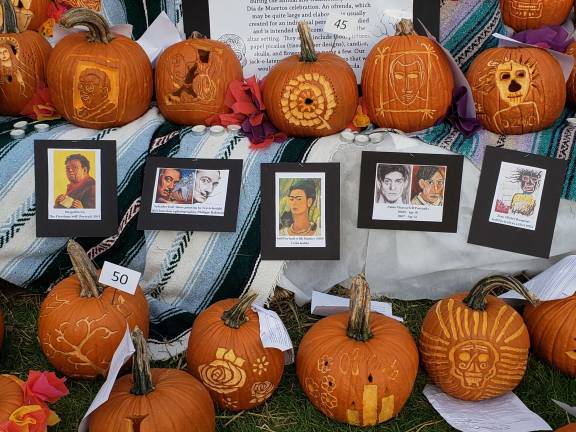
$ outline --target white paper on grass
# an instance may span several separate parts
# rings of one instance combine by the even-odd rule
[[[112,358],[109,371],[106,380],[102,386],[79,424],[78,432],[87,432],[89,415],[106,402],[108,399],[119,372],[122,367],[135,352],[135,348],[132,341],[131,333],[128,327]]]
[[[572,407],[567,404],[564,403],[553,399],[554,404],[555,403],[571,415],[576,417],[576,407]]]
[[[315,315],[326,316],[347,312],[350,307],[350,299],[332,295],[316,291],[312,292],[311,309],[311,313]],[[390,303],[374,301],[371,301],[371,311],[373,311],[394,319],[398,321],[403,322],[402,318],[393,315],[392,306]]]
[[[144,50],[148,56],[152,64],[154,65],[157,59],[165,49],[183,40],[178,30],[174,24],[170,19],[165,12],[162,12],[154,21],[137,42]]]
[[[294,363],[294,351],[291,339],[283,322],[276,312],[267,309],[254,303],[251,308],[257,313],[259,317],[260,335],[264,348],[275,348],[284,352],[286,365]]]
[[[65,28],[59,24],[55,24],[53,31],[53,36],[47,39],[50,44],[54,47],[60,40],[67,36],[75,33],[86,32],[88,28],[81,26],[70,28]],[[110,27],[110,32],[117,34],[130,38],[132,38],[133,25],[129,24],[121,24]]]
[[[481,401],[463,401],[452,397],[442,392],[438,387],[429,384],[424,388],[423,393],[434,408],[451,426],[462,432],[479,432],[483,431],[498,432],[517,432],[548,431],[553,430],[541,417],[529,410],[515,394],[510,392],[498,398]]]

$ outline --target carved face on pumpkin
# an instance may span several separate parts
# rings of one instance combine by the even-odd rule
[[[528,94],[531,84],[532,79],[529,67],[511,60],[500,64],[496,67],[496,84],[499,90],[501,98],[506,101],[512,106],[518,105],[523,102]]]
[[[523,19],[532,18],[539,18],[542,16],[543,8],[543,0],[527,0],[529,1],[512,0],[510,7],[510,14],[515,17]]]
[[[450,351],[449,358],[453,366],[451,373],[460,380],[462,387],[474,389],[480,388],[484,388],[488,380],[496,375],[496,364],[499,359],[499,355],[492,345],[484,341],[477,340],[473,341],[465,341],[457,345]]]
[[[0,45],[0,61],[2,65],[11,66],[10,48],[8,46],[4,45]]]
[[[422,86],[425,82],[424,78],[425,74],[424,64],[421,58],[412,56],[398,56],[392,63],[390,76],[391,86],[397,99],[403,104],[408,105],[412,104],[416,99]]]
[[[110,89],[110,81],[107,76],[106,73],[97,69],[85,69],[80,75],[78,86],[80,97],[84,105],[88,108],[95,108],[108,100],[108,96]]]

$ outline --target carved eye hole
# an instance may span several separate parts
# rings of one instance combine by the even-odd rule
[[[516,72],[516,77],[520,78],[524,78],[526,76],[526,72],[522,70]]]
[[[470,360],[470,354],[467,352],[463,352],[459,354],[459,359],[462,361],[466,362]]]
[[[512,77],[511,76],[509,72],[504,72],[505,73],[502,73],[500,78],[502,79],[500,80],[508,80]]]
[[[396,80],[402,80],[404,79],[404,75],[400,73],[395,73],[394,76]]]
[[[481,354],[478,356],[478,360],[483,363],[488,362],[489,358],[489,355],[487,354]]]

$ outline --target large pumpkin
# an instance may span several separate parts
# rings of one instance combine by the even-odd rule
[[[10,0],[0,0],[0,18],[2,22],[0,28],[0,115],[14,116],[20,114],[36,92],[38,88],[45,83],[45,71],[51,51],[49,43],[37,33],[18,26],[17,16]]]
[[[265,402],[272,394],[280,382],[284,367],[284,353],[276,348],[264,348],[260,336],[259,315],[250,308],[256,296],[247,294],[241,301],[237,299],[228,299],[217,302],[202,312],[195,321],[190,334],[187,355],[188,370],[208,388],[213,399],[219,407],[232,411],[239,411],[253,408]]]
[[[147,301],[139,286],[133,296],[110,287],[101,286],[97,281],[99,272],[81,247],[75,241],[69,241],[68,250],[74,267],[75,273],[58,283],[50,292],[41,305],[38,323],[38,337],[42,350],[52,365],[66,375],[75,378],[93,379],[100,376],[105,378],[114,353],[125,333],[127,324],[132,329],[138,326],[147,334],[149,322]]]
[[[557,25],[563,24],[567,19],[574,5],[574,0],[500,0],[500,6],[504,23],[518,32],[529,29],[537,29],[544,26]]]
[[[539,131],[546,128],[558,119],[564,107],[566,98],[566,86],[562,69],[556,60],[545,49],[520,47],[503,47],[489,49],[483,52],[474,60],[467,73],[467,78],[470,84],[476,105],[477,117],[487,130],[500,134],[521,134]]]
[[[403,19],[396,25],[397,35],[385,38],[374,46],[365,61],[362,76],[362,91],[369,117],[377,126],[397,129],[407,132],[422,130],[432,126],[445,115],[451,103],[454,86],[453,76],[448,59],[440,46],[429,38],[417,35],[411,21]]]
[[[24,405],[23,382],[17,378],[11,375],[0,375],[0,394],[0,424],[8,420],[11,414],[17,409]]]
[[[301,21],[298,26],[301,40],[301,54],[288,57],[282,60],[273,67],[266,78],[263,90],[263,99],[269,118],[278,129],[290,136],[299,136],[318,137],[331,135],[340,132],[353,120],[358,104],[358,91],[354,72],[345,60],[333,53],[316,53],[311,33],[307,23]]]
[[[135,42],[124,36],[111,33],[108,23],[97,13],[89,9],[71,9],[60,19],[60,24],[66,27],[81,25],[88,27],[89,32],[74,33],[65,37],[56,45],[47,68],[48,85],[54,106],[65,119],[81,127],[100,129],[122,126],[138,118],[149,109],[153,91],[152,68],[145,51]]]
[[[500,288],[512,289],[523,294],[527,299],[533,299],[524,286],[513,278],[502,276],[492,276],[484,279],[477,283],[469,293],[457,294],[436,303],[427,314],[422,325],[420,341],[420,351],[425,368],[433,381],[446,393],[458,399],[477,401],[496,397],[514,389],[521,382],[526,369],[530,344],[529,334],[520,314],[502,300],[489,294],[495,289]]]
[[[230,83],[235,80],[241,80],[243,76],[242,67],[237,57],[229,46],[221,42],[207,39],[195,32],[190,39],[171,46],[159,58],[156,65],[156,96],[160,110],[166,119],[174,123],[189,125],[204,124],[210,116],[227,112],[225,97]]]
[[[133,333],[133,339],[136,350],[134,356],[132,374],[122,376],[115,383],[107,402],[100,406],[89,418],[89,432],[125,432],[129,431],[150,432],[171,431],[210,432],[215,430],[215,413],[213,403],[207,391],[202,384],[185,371],[174,369],[150,369],[148,350],[143,333],[137,329]]]
[[[366,281],[362,275],[354,279],[351,289],[351,312],[338,314],[322,319],[309,330],[301,341],[296,359],[297,375],[306,395],[315,407],[330,418],[340,422],[358,426],[374,425],[387,421],[398,414],[411,393],[418,369],[418,354],[416,346],[408,330],[399,322],[379,314],[370,314],[370,292]]]
[[[524,309],[524,319],[529,331],[534,352],[540,357],[564,373],[576,378],[576,295],[567,298],[544,302],[536,307],[529,305]]]

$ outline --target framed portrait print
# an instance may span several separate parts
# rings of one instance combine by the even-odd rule
[[[549,257],[560,199],[567,167],[567,161],[499,148],[488,147],[485,154],[475,206],[472,219],[468,242],[474,244],[544,258]]]
[[[261,165],[262,216],[261,227],[261,248],[262,260],[338,260],[340,255],[339,223],[340,205],[339,163],[313,163],[309,164],[287,163]]]
[[[149,159],[146,165],[142,195],[142,205],[138,222],[138,229],[197,231],[224,232],[235,232],[236,226],[243,165],[243,160],[219,160],[153,157]]]
[[[463,162],[463,157],[455,155],[396,153],[379,152],[363,152],[362,157],[358,217],[358,228],[368,228],[441,232],[457,232]]]
[[[37,140],[35,144],[35,179],[37,214],[37,237],[103,237],[115,234],[117,227],[116,141],[57,141]]]

